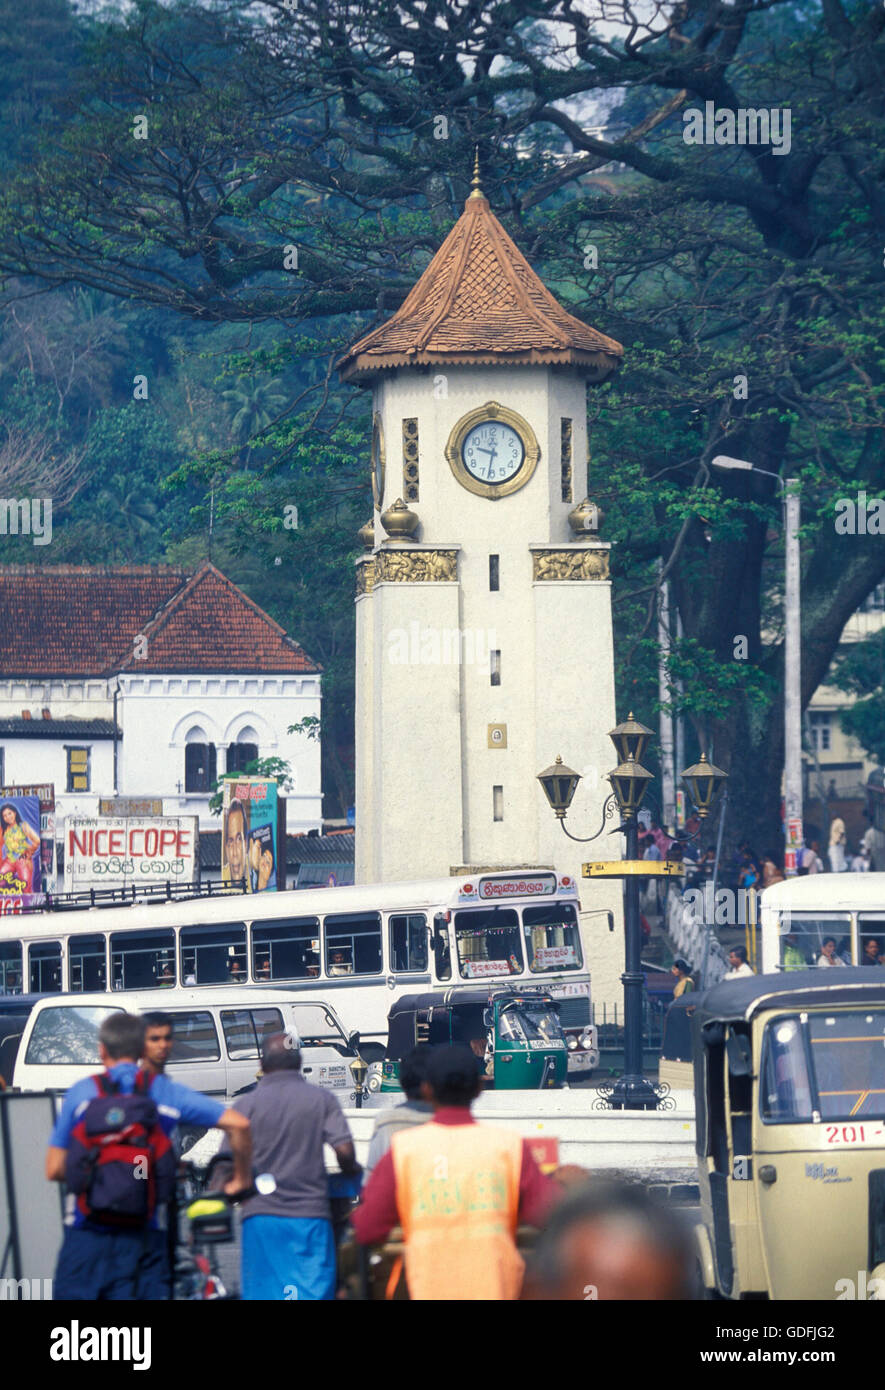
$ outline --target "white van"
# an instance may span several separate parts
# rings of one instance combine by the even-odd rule
[[[126,992],[124,998],[104,993],[49,994],[34,1006],[25,1026],[14,1069],[13,1088],[27,1092],[65,1090],[76,1081],[99,1071],[98,1032],[103,1019],[120,1009],[135,1013],[162,1011],[173,1017],[173,1048],[166,1072],[171,1078],[219,1099],[231,1099],[256,1080],[262,1042],[268,1034],[284,1031],[296,1032],[301,1044],[303,1074],[311,1083],[336,1091],[343,1104],[354,1085],[349,1064],[358,1054],[359,1034],[347,1035],[333,1007],[312,996],[309,1002],[299,1002],[296,991],[274,986],[251,985],[224,989],[199,988],[176,990],[173,999],[165,989]]]

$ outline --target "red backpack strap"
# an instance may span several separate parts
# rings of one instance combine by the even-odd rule
[[[136,1074],[134,1089],[135,1091],[146,1095],[150,1092],[155,1078],[155,1074],[141,1067]]]
[[[97,1093],[99,1097],[105,1097],[113,1094],[116,1088],[114,1083],[108,1072],[106,1071],[102,1073],[96,1074],[92,1078],[96,1086]]]

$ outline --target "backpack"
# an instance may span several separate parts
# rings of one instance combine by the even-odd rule
[[[68,1190],[77,1195],[76,1208],[89,1222],[122,1229],[146,1227],[158,1204],[168,1201],[174,1194],[176,1159],[170,1139],[162,1128],[157,1107],[149,1092],[154,1078],[139,1070],[133,1092],[125,1094],[107,1072],[93,1077],[99,1095],[88,1103],[72,1131],[67,1151],[65,1180]]]

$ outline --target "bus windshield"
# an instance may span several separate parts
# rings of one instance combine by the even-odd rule
[[[762,1096],[763,1118],[780,1123],[811,1120],[817,1115],[822,1120],[837,1120],[885,1118],[885,1009],[880,1008],[782,1017],[768,1024],[765,1033]]]
[[[582,964],[581,946],[576,908],[571,903],[552,903],[545,905],[531,906],[523,909],[523,924],[529,968],[533,973],[553,970],[579,970]]]
[[[459,910],[455,914],[455,931],[460,973],[463,978],[474,979],[492,975],[522,973],[523,963],[518,914],[515,908],[494,907],[490,908]]]

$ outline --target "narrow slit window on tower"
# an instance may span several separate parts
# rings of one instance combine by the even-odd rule
[[[489,587],[490,591],[499,591],[500,587],[499,570],[499,555],[495,554],[490,554],[489,559]]]
[[[406,502],[419,502],[419,435],[417,418],[405,418],[402,422],[403,450],[403,495]]]
[[[499,785],[493,786],[493,821],[498,822],[502,822],[504,818],[503,811],[503,786]]]
[[[501,686],[501,651],[492,649],[490,652],[490,684],[493,686]]]
[[[572,420],[568,418],[561,418],[561,496],[563,502],[573,502],[572,448]]]

